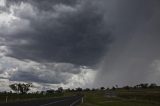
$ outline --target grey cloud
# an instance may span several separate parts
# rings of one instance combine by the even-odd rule
[[[34,0],[26,0],[22,3],[27,4],[25,8],[14,10],[14,15],[19,18],[13,22],[15,29],[8,34],[11,30],[6,30],[7,34],[3,31],[0,37],[0,40],[3,41],[2,45],[5,45],[11,51],[5,56],[10,56],[21,60],[21,62],[27,59],[33,60],[42,65],[46,65],[46,69],[41,68],[40,70],[31,68],[22,68],[13,74],[10,80],[15,81],[28,81],[49,83],[53,83],[57,84],[62,83],[66,84],[71,74],[75,75],[75,79],[78,79],[79,82],[74,82],[73,85],[75,85],[83,80],[82,76],[89,75],[87,74],[83,75],[80,65],[92,66],[96,64],[100,64],[97,75],[94,81],[94,85],[101,86],[111,86],[117,84],[122,86],[128,84],[130,85],[145,82],[154,82],[159,83],[159,65],[157,70],[155,73],[151,65],[155,64],[155,60],[159,60],[160,49],[159,48],[160,42],[159,32],[160,24],[160,1],[158,0],[88,0],[84,1],[80,0],[65,2],[68,0],[46,0],[42,1]],[[17,0],[13,3],[14,0],[7,0],[12,1],[9,5],[18,4],[20,7],[22,0]],[[90,75],[94,76],[95,72],[91,72]],[[94,77],[89,77],[90,79],[94,79]],[[86,79],[82,83],[87,82]],[[47,64],[49,63],[56,63],[54,64]],[[87,69],[86,73],[89,72]],[[114,42],[112,41],[114,37]],[[70,82],[71,85],[73,81]],[[57,61],[58,65],[56,65]]]
[[[53,9],[53,5],[58,4],[63,4],[73,6],[79,1],[81,0],[43,0],[45,1],[41,0],[42,1],[36,0],[31,0],[31,3],[38,7],[41,11],[42,10],[48,11]]]
[[[82,1],[80,0],[7,0],[8,4],[17,3],[25,2],[30,3],[35,3],[39,5],[41,4],[42,6],[43,4],[48,7],[48,5],[61,4],[61,3],[71,5],[77,3],[78,1]],[[46,7],[41,7],[44,8]]]
[[[70,87],[83,86],[87,84],[89,86],[90,86],[89,84],[94,80],[90,80],[94,77],[91,75],[95,75],[95,71],[86,67],[81,67],[73,65],[75,64],[65,63],[39,63],[34,61],[28,60],[22,60],[24,61],[14,58],[4,56],[0,57],[1,61],[0,62],[0,81],[2,80],[6,80],[7,82],[5,87],[8,88],[8,84],[11,82],[31,82],[40,84],[43,88],[43,85],[48,84],[49,84],[47,87],[51,84],[51,85],[55,85],[51,87],[54,88],[61,86],[66,87]]]
[[[61,63],[55,64],[52,63],[44,65],[41,64],[37,65],[29,65],[26,67],[19,67],[17,71],[12,74],[9,78],[10,81],[17,81],[32,82],[44,84],[45,83],[57,85],[60,84],[67,86],[73,83],[78,84],[83,82],[76,80],[78,79],[74,78],[80,75],[82,77],[86,76],[88,72],[92,72],[92,70],[90,71],[84,71],[85,68],[84,67],[78,68],[80,67],[75,67],[74,65],[66,63]],[[40,65],[43,65],[41,66],[43,67],[39,66]],[[89,75],[88,77],[90,77]],[[85,79],[87,79],[86,77]],[[85,83],[84,81],[83,83]],[[73,84],[72,86],[74,86]]]
[[[3,56],[2,58],[1,56],[0,67],[0,79],[7,79],[11,81],[17,81],[32,82],[43,83],[60,84],[68,84],[70,79],[71,78],[76,75],[77,75],[82,72],[83,67],[79,67],[72,64],[66,63],[47,63],[43,64],[39,63],[29,60],[22,61],[17,59]],[[72,82],[71,80],[70,84]]]
[[[58,73],[57,71],[55,74],[55,71],[50,71],[40,72],[36,70],[34,70],[32,69],[31,71],[27,70],[26,71],[22,71],[20,70],[15,73],[16,74],[13,74],[9,80],[12,81],[19,81],[30,82],[45,83],[59,84],[62,83],[64,84],[68,82],[66,82],[67,80],[68,78],[69,80],[69,75],[67,79],[67,74],[63,74],[60,72]]]
[[[70,6],[75,6],[76,4],[81,2],[81,0],[7,0],[7,6],[9,7],[13,5],[20,5],[22,3],[28,3],[32,5],[34,5],[32,6],[38,8],[39,11],[54,11],[53,6],[55,5],[62,4]]]
[[[151,68],[151,64],[157,59],[159,59],[160,50],[159,48],[160,42],[159,44],[160,36],[159,38],[160,31],[157,29],[160,27],[160,23],[159,19],[160,15],[159,9],[160,3],[158,0],[124,0],[118,1],[120,0],[115,0],[111,2],[109,2],[113,5],[103,8],[107,10],[107,9],[111,11],[107,12],[106,13],[106,21],[111,22],[109,23],[114,25],[115,32],[114,30],[113,34],[115,37],[114,43],[112,45],[109,52],[107,52],[106,56],[103,61],[99,69],[102,71],[98,73],[95,84],[98,85],[102,85],[106,84],[106,86],[111,86],[117,84],[121,86],[128,85],[126,84],[132,85],[144,82],[148,82],[153,83],[151,82],[159,83],[159,78],[151,72],[154,70]],[[157,79],[151,81],[151,79],[155,79],[153,78]]]
[[[31,32],[30,30],[22,31],[18,32],[13,35],[8,37],[9,41],[10,39],[21,40],[26,40],[27,44],[20,44],[16,42],[13,43],[9,45],[8,43],[8,46],[12,52],[7,56],[10,56],[21,59],[28,59],[35,60],[41,62],[60,62],[71,63],[79,65],[83,65],[92,66],[98,63],[101,57],[103,57],[104,53],[105,53],[108,46],[111,42],[111,35],[110,30],[106,24],[104,20],[103,13],[99,11],[95,5],[93,4],[89,5],[89,6],[84,3],[80,3],[81,7],[77,6],[68,6],[65,4],[60,4],[58,8],[64,8],[69,9],[67,13],[66,10],[63,12],[64,9],[61,11],[56,10],[43,12],[36,9],[33,11],[37,14],[31,18],[25,17],[23,16],[21,12],[16,15],[27,20],[30,22],[29,28],[30,26]],[[58,17],[54,17],[55,13],[59,14]],[[24,14],[29,14],[30,17],[30,13],[26,13]],[[67,6],[65,7],[60,7],[62,6]]]
[[[5,7],[1,7],[0,5],[0,13],[5,12],[3,11],[8,12],[8,9]]]
[[[106,21],[112,25],[113,25],[114,29],[115,36],[120,37],[119,40],[121,37],[122,36],[126,36],[128,37],[130,33],[134,33],[134,32],[139,24],[140,25],[144,24],[149,20],[151,19],[154,14],[155,9],[155,4],[159,2],[158,0],[152,0],[154,1],[148,0],[113,0],[111,1],[107,0],[102,2],[103,8],[106,13],[105,12]]]

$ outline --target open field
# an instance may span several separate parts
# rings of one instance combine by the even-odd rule
[[[76,105],[81,103],[81,100],[82,96],[69,96],[67,97],[53,98],[43,99],[31,100],[27,101],[23,101],[8,103],[0,103],[0,106],[78,106]]]
[[[95,91],[85,92],[84,103],[79,106],[160,106],[160,89],[146,89],[130,90],[126,90],[122,89],[124,90],[118,89],[120,90],[110,91],[108,92],[114,92],[116,95],[116,97],[107,97],[106,95],[106,91]]]
[[[84,103],[79,106],[160,106],[160,88],[156,88],[152,89],[149,88],[145,89],[140,88],[141,89],[125,89],[107,90],[102,90],[88,91],[74,92],[70,91],[70,92],[57,93],[45,94],[47,95],[39,94],[23,94],[25,95],[17,94],[0,94],[0,102],[5,102],[7,95],[8,97],[8,102],[28,101],[29,102],[33,100],[43,101],[47,101],[51,99],[59,98],[63,98],[69,96],[71,96],[79,94],[83,94],[84,96]],[[108,91],[111,94],[115,94],[113,95],[108,95]]]
[[[40,94],[23,94],[25,95],[19,94],[2,94],[1,92],[0,97],[0,103],[2,103],[6,102],[6,98],[7,98],[7,102],[11,102],[24,101],[35,100],[40,99],[45,100],[43,99],[57,98],[65,97],[69,96],[73,96],[74,94],[70,92],[71,93],[61,93],[47,94],[46,95]]]

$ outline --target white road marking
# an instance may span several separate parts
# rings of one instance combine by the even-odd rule
[[[79,99],[71,103],[70,106],[74,106],[77,102],[81,101],[82,98]]]

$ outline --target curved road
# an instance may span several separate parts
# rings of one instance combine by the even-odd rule
[[[71,97],[56,98],[49,99],[45,99],[33,100],[20,102],[10,103],[6,103],[0,104],[0,106],[76,106],[81,103],[82,96],[73,96]]]

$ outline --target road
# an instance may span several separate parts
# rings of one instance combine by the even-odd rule
[[[71,97],[56,98],[48,99],[44,99],[34,100],[19,102],[12,103],[8,103],[0,104],[0,106],[78,106],[76,105],[81,103],[82,96],[73,96]]]

